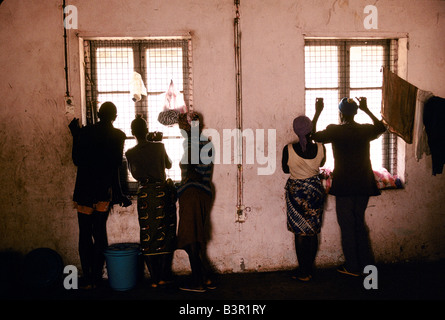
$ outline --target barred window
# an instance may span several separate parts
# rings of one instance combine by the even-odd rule
[[[379,118],[382,101],[382,88],[383,78],[382,67],[387,67],[395,73],[397,66],[397,40],[350,40],[328,39],[305,39],[305,101],[306,115],[312,119],[315,113],[315,101],[317,97],[323,98],[325,107],[317,124],[317,130],[323,130],[330,124],[338,124],[339,120],[338,104],[343,97],[366,97],[370,111]],[[370,151],[373,169],[386,168],[391,174],[397,174],[397,140],[394,134],[386,132],[378,139],[371,142]],[[333,168],[334,163],[331,144],[327,144],[327,160],[325,166]],[[359,123],[371,123],[370,117],[359,111],[355,117],[355,121]]]
[[[178,182],[181,178],[179,164],[183,151],[182,143],[183,139],[177,125],[171,126],[164,126],[157,121],[158,114],[163,110],[165,93],[172,80],[176,89],[183,93],[186,104],[190,107],[192,103],[191,68],[191,44],[190,39],[158,39],[154,40],[89,40],[84,42],[86,109],[87,124],[94,124],[97,120],[97,110],[104,101],[111,101],[117,106],[117,117],[113,125],[123,131],[127,136],[123,152],[136,145],[136,141],[131,133],[131,123],[138,113],[147,121],[149,132],[158,131],[163,132],[163,141],[167,152],[173,163],[172,169],[166,170],[167,177]],[[140,74],[147,91],[147,95],[142,95],[140,101],[133,101],[130,91],[130,84],[133,78],[133,72]],[[127,172],[127,179],[130,186],[135,187],[136,183],[131,174]]]

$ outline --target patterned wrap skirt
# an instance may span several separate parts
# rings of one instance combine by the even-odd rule
[[[169,182],[155,182],[141,183],[138,190],[137,197],[137,204],[140,229],[140,242],[142,254],[147,255],[165,254],[174,252],[176,248],[176,226],[177,222],[176,211],[176,190],[170,179]]]
[[[288,230],[296,234],[305,235],[314,235],[319,233],[321,228],[322,215],[324,207],[325,193],[322,183],[318,175],[305,179],[293,179],[289,178],[285,187],[286,192],[285,193],[287,212],[287,226]]]

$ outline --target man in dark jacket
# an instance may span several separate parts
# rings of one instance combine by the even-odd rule
[[[90,289],[101,282],[104,263],[103,251],[108,244],[106,226],[110,206],[117,203],[124,207],[130,205],[131,201],[122,194],[119,179],[119,169],[122,164],[123,148],[126,136],[124,132],[113,127],[112,123],[117,115],[116,106],[110,102],[106,102],[101,105],[98,113],[100,121],[96,124],[80,128],[78,119],[72,119],[69,127],[73,136],[73,145],[72,156],[74,164],[78,167],[73,199],[77,205],[79,229],[79,252],[83,274],[82,282],[79,286]]]
[[[370,142],[380,136],[386,129],[383,123],[376,118],[367,107],[366,98],[359,98],[359,107],[353,99],[343,98],[339,105],[341,124],[337,125],[331,124],[324,130],[311,135],[314,141],[325,143],[332,143],[334,159],[334,167],[332,181],[332,186],[329,193],[336,196],[336,205],[337,219],[342,233],[342,246],[345,259],[345,265],[339,268],[339,272],[351,275],[358,276],[366,265],[372,263],[372,255],[365,223],[365,212],[370,196],[380,195],[371,165],[370,156]],[[372,119],[373,124],[358,124],[354,120],[358,107]]]

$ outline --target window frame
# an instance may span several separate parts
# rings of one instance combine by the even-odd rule
[[[101,93],[98,87],[98,74],[96,56],[96,50],[102,48],[132,48],[133,52],[133,71],[138,72],[141,76],[147,88],[147,96],[145,96],[139,101],[134,102],[134,116],[139,113],[149,124],[149,116],[150,108],[148,100],[149,96],[162,95],[168,89],[168,83],[163,91],[149,91],[147,84],[148,73],[146,55],[147,49],[154,48],[182,48],[182,79],[183,87],[180,91],[184,96],[184,100],[189,110],[193,110],[192,59],[192,46],[190,37],[156,37],[158,38],[128,39],[107,38],[93,39],[83,39],[84,55],[84,62],[85,84],[82,86],[85,91],[85,105],[84,103],[86,124],[91,125],[98,121],[97,113],[101,103],[105,101],[98,102],[98,98]],[[129,194],[134,194],[137,192],[138,184],[128,171],[121,173],[121,183],[124,193]],[[164,134],[163,140],[170,139],[184,139],[181,135]],[[105,92],[109,94],[126,94],[130,95],[130,89],[126,90],[111,92]],[[126,141],[135,141],[134,137],[126,132]],[[181,145],[181,150],[177,150],[180,154],[177,158],[182,158],[182,142]],[[167,177],[169,177],[169,170],[166,171]],[[126,160],[124,155],[124,165]],[[176,178],[175,182],[180,181]]]
[[[324,90],[338,90],[338,95],[337,99],[338,103],[344,97],[350,97],[351,90],[370,90],[375,89],[382,90],[384,85],[377,87],[373,86],[355,87],[351,88],[350,81],[350,49],[354,46],[383,46],[384,50],[383,59],[384,57],[384,66],[388,68],[393,72],[397,72],[398,46],[398,39],[391,38],[379,39],[334,38],[314,37],[306,37],[304,40],[304,49],[307,46],[337,46],[338,64],[338,87],[307,87],[306,82],[306,70],[305,71],[305,114],[307,114],[307,108],[308,104],[315,104],[315,101],[307,101],[307,91]],[[382,166],[386,169],[393,175],[397,175],[397,163],[398,155],[397,136],[387,130],[382,136]],[[304,65],[306,69],[306,56],[304,52]]]

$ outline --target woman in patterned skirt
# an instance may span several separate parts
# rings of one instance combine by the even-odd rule
[[[173,253],[176,247],[176,192],[175,187],[171,179],[166,180],[165,169],[171,168],[172,163],[166,153],[164,145],[161,141],[148,141],[146,137],[148,132],[146,121],[138,116],[131,124],[132,132],[139,143],[125,153],[130,171],[133,176],[140,183],[137,195],[137,202],[140,230],[140,242],[142,253],[150,273],[153,288],[171,280],[172,273],[171,268]]]
[[[285,186],[286,193],[287,223],[288,230],[295,234],[295,245],[296,253],[299,265],[299,272],[293,277],[301,281],[308,281],[312,279],[313,266],[318,249],[318,237],[321,227],[321,223],[325,197],[325,191],[319,176],[319,167],[323,166],[325,159],[325,147],[320,143],[313,143],[310,139],[310,135],[315,128],[318,117],[324,105],[317,100],[316,107],[316,112],[313,122],[307,116],[301,116],[294,119],[293,124],[293,128],[299,139],[297,143],[289,144],[284,147],[282,162],[283,172],[291,174]]]

